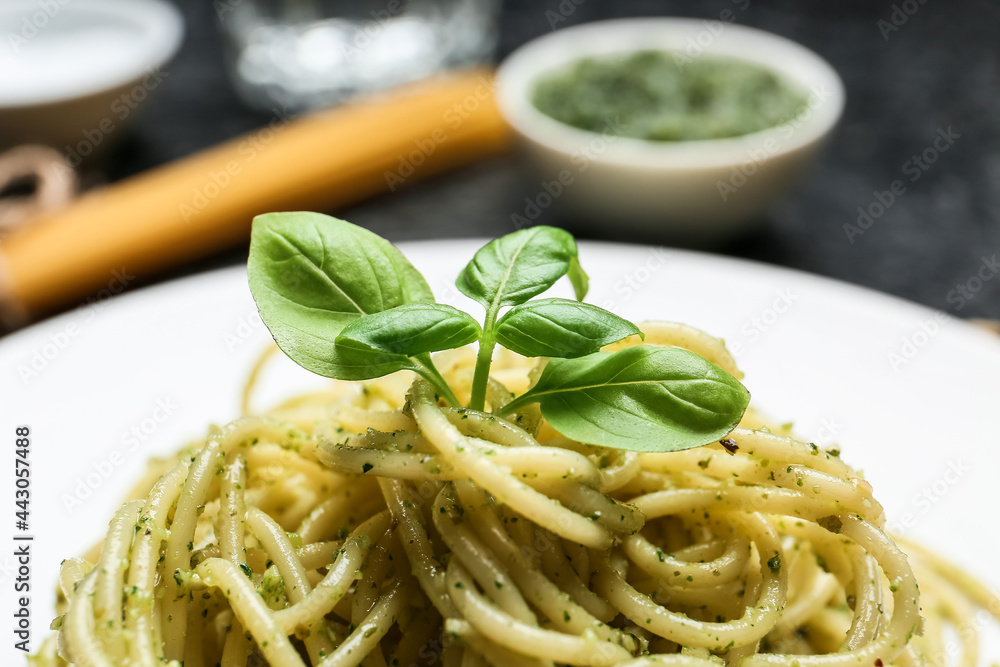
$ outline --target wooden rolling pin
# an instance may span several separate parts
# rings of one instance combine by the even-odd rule
[[[478,70],[444,76],[295,120],[274,118],[270,124],[250,134],[90,193],[71,204],[0,241],[0,320],[11,329],[33,318],[79,301],[107,287],[122,270],[143,280],[166,268],[244,242],[249,236],[251,219],[259,213],[284,210],[331,210],[507,148],[510,134],[494,103],[492,73]]]

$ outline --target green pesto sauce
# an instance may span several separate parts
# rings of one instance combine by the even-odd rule
[[[739,136],[788,123],[806,109],[806,97],[770,70],[740,60],[705,56],[693,59],[666,51],[640,51],[626,56],[581,59],[564,70],[540,80],[535,89],[533,103],[540,111],[566,124],[589,131],[664,142],[715,139]]]

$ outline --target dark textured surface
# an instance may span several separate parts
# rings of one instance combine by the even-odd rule
[[[505,2],[501,24],[500,57],[528,39],[550,31],[551,12],[573,7],[559,27],[607,17],[661,14],[684,15],[713,19],[729,8],[740,22],[796,39],[829,60],[844,78],[849,98],[844,119],[822,159],[808,176],[797,196],[774,211],[762,230],[715,250],[817,273],[872,287],[962,316],[1000,317],[1000,278],[989,261],[1000,246],[1000,100],[1000,4],[988,0],[897,2],[895,7],[919,8],[897,29],[884,36],[878,22],[892,19],[894,3],[863,0],[825,3],[751,0],[677,1],[521,0]],[[167,78],[126,139],[108,158],[107,175],[114,180],[255,128],[269,119],[243,108],[225,81],[221,47],[212,3],[202,0],[177,0],[186,16],[189,35]],[[395,241],[418,238],[497,235],[511,230],[510,214],[524,210],[523,198],[538,188],[522,179],[516,159],[506,158],[484,163],[339,213]],[[857,221],[859,206],[867,208],[897,178],[907,189],[863,235],[850,242],[843,226]],[[949,128],[960,136],[915,182],[903,164],[932,145],[939,129]],[[245,260],[245,248],[172,273],[178,275]],[[611,225],[605,230],[588,230],[586,237],[620,240]],[[985,278],[978,290],[975,278],[961,299],[954,290],[979,273]],[[544,222],[573,225],[550,217]],[[657,242],[656,238],[629,238],[638,241]]]

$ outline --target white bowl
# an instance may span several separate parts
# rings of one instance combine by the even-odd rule
[[[845,96],[842,82],[832,67],[815,53],[788,39],[767,32],[717,21],[675,18],[639,18],[596,22],[559,30],[533,41],[516,50],[498,69],[497,96],[501,111],[519,135],[541,178],[537,197],[529,197],[523,217],[529,219],[551,204],[566,209],[574,218],[598,225],[623,225],[652,232],[663,238],[701,243],[722,239],[763,219],[768,208],[789,190],[842,113]],[[563,69],[581,58],[650,50],[678,51],[686,57],[717,56],[738,59],[768,68],[808,96],[809,109],[789,124],[734,138],[675,142],[658,142],[589,132],[564,124],[539,111],[531,101],[538,79]]]
[[[69,158],[85,158],[107,147],[152,92],[170,75],[161,69],[179,47],[183,34],[183,21],[176,7],[162,0],[2,0],[0,6],[0,100],[0,147],[32,142],[49,144],[67,153]]]

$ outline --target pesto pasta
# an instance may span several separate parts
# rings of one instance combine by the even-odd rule
[[[976,664],[981,615],[1000,615],[1000,599],[919,547],[898,544],[885,531],[885,516],[866,481],[835,453],[802,441],[749,410],[738,427],[714,444],[675,452],[647,453],[587,445],[558,434],[533,404],[502,418],[494,413],[536,383],[545,364],[502,350],[493,363],[485,398],[489,411],[450,407],[425,379],[405,371],[362,383],[333,382],[327,391],[300,396],[257,416],[252,404],[253,379],[244,400],[246,414],[156,468],[114,516],[102,544],[89,558],[69,558],[63,563],[57,632],[33,659],[37,665],[333,666],[537,667],[568,664],[598,667],[780,665],[804,667]],[[642,324],[646,345],[685,347],[738,378],[742,376],[721,341],[683,324]],[[436,354],[434,363],[464,405],[473,389],[476,350],[462,348]],[[961,640],[958,663],[952,662],[947,644],[954,629]],[[612,347],[639,344],[635,336]]]

